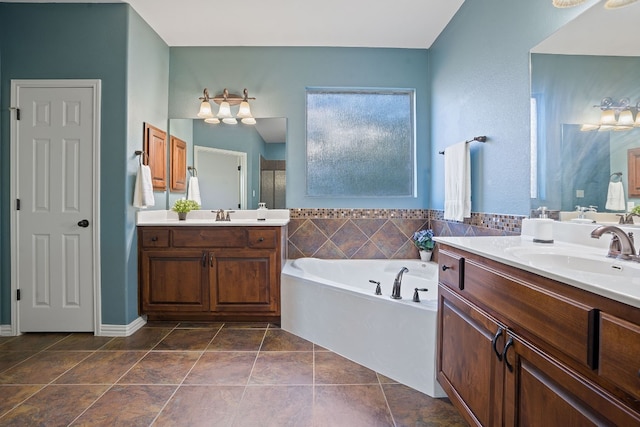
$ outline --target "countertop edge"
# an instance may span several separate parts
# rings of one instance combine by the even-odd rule
[[[532,246],[541,244],[532,242],[530,238],[523,236],[502,236],[498,237],[484,236],[476,236],[472,237],[436,237],[434,240],[458,249],[466,251],[510,266],[596,294],[640,309],[640,285],[637,292],[633,294],[624,293],[606,287],[608,283],[598,283],[594,281],[587,281],[579,280],[573,277],[530,265],[504,253],[504,248],[515,246]],[[483,239],[487,242],[491,239],[499,239],[503,243],[487,249],[471,244],[470,239]],[[554,247],[566,247],[568,251],[572,248],[583,246],[570,243],[560,242],[555,242]],[[599,254],[602,250],[591,248],[594,252]],[[605,257],[606,251],[601,255]]]

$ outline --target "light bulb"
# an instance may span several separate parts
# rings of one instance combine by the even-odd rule
[[[219,110],[217,114],[217,117],[223,119],[227,118],[231,118],[233,117],[231,113],[230,105],[227,101],[223,101],[220,105]]]
[[[211,104],[207,101],[206,100],[201,103],[199,111],[197,114],[197,117],[202,118],[209,118],[213,117],[212,109],[211,108]]]

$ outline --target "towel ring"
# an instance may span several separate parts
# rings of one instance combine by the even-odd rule
[[[610,175],[610,182],[620,182],[622,181],[622,172],[615,172]],[[617,181],[616,180],[617,177]]]
[[[140,150],[136,150],[135,153],[135,155],[140,156],[140,164],[148,164],[149,162],[149,155],[144,151]],[[143,159],[145,155],[146,157],[146,163],[143,162]]]

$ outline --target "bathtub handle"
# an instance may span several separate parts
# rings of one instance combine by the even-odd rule
[[[369,280],[370,283],[376,284],[375,295],[382,295],[380,284],[380,282],[372,280]]]
[[[502,361],[502,356],[500,352],[498,350],[496,346],[497,342],[498,339],[503,332],[503,328],[499,327],[497,331],[492,340],[492,347],[499,361]]]
[[[425,292],[429,290],[426,288],[415,288],[413,298],[413,302],[420,302],[419,296],[418,292],[420,291]]]

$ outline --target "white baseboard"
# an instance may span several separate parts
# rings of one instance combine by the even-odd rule
[[[12,336],[12,327],[9,323],[9,325],[0,325],[0,336]]]
[[[114,325],[102,324],[99,331],[97,331],[95,335],[99,336],[116,337],[123,337],[130,336],[141,328],[146,324],[146,317],[137,317],[134,321],[127,325]]]

